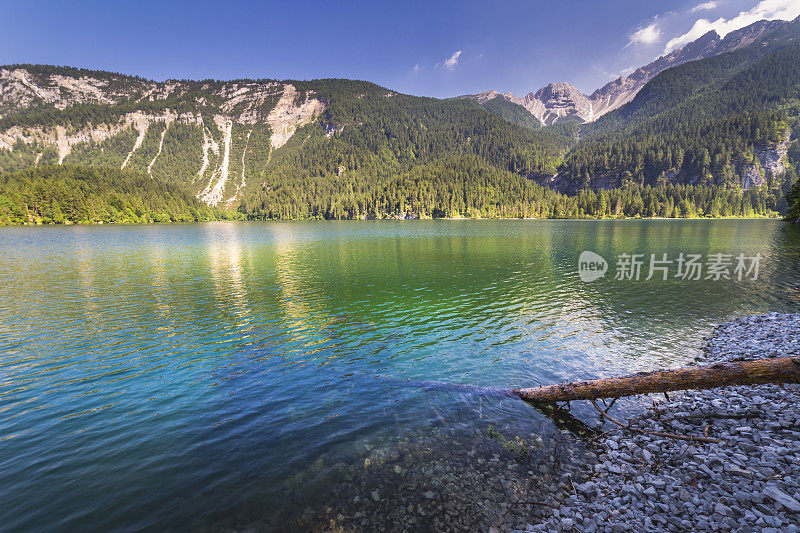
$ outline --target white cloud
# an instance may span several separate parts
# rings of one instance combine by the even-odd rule
[[[631,66],[632,67],[623,68],[617,71],[612,72],[604,71],[603,70],[603,74],[607,79],[612,81],[622,77],[625,77],[633,73],[639,67]]]
[[[742,11],[737,16],[730,19],[720,18],[713,22],[706,19],[700,19],[696,21],[688,32],[672,39],[666,45],[664,53],[668,53],[693,41],[710,31],[714,30],[722,37],[733,31],[740,29],[760,20],[793,20],[800,15],[800,2],[796,0],[763,0],[754,7],[748,11]]]
[[[461,49],[452,54],[452,56],[444,61],[443,64],[446,68],[453,71],[458,63],[459,59],[462,54]]]
[[[654,22],[639,29],[630,35],[629,36],[629,42],[627,46],[638,44],[650,45],[659,41],[661,37],[661,30],[657,22]]]
[[[712,0],[700,4],[690,10],[690,13],[694,13],[700,11],[709,11],[715,9],[719,6],[719,1]]]
[[[415,74],[419,73],[422,69],[422,67],[418,64],[416,64],[413,68],[413,73]]]

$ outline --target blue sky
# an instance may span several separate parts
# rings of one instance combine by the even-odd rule
[[[161,80],[169,78],[226,79],[246,77],[293,78],[339,77],[365,79],[410,94],[444,97],[493,89],[523,95],[552,81],[569,81],[588,94],[612,79],[711,29],[730,31],[760,18],[793,18],[800,14],[800,0],[673,0],[657,2],[639,0],[481,1],[380,2],[376,1],[152,2],[0,0],[0,63],[45,63],[111,70]]]

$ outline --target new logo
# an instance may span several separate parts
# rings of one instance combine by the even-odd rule
[[[591,251],[585,251],[580,254],[578,265],[578,272],[580,279],[584,282],[591,282],[604,277],[608,269],[608,263],[603,257]]]

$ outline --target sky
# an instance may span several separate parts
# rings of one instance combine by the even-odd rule
[[[523,96],[553,81],[568,81],[587,94],[615,78],[697,38],[713,28],[723,34],[764,18],[790,20],[800,15],[800,0],[592,0],[422,1],[236,1],[80,1],[0,0],[0,64],[29,63],[66,65],[140,75],[152,79],[224,79],[247,78],[296,79],[335,77],[368,80],[404,93],[424,96],[447,97],[493,89]]]

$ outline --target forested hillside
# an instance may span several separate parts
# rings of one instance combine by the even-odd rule
[[[22,96],[0,108],[0,172],[53,164],[62,164],[131,170],[182,185],[211,205],[234,209],[245,199],[260,195],[267,182],[357,173],[365,180],[378,180],[448,156],[475,155],[492,166],[520,175],[551,175],[571,140],[556,132],[529,130],[495,117],[472,101],[442,100],[401,95],[371,83],[348,80],[323,80],[280,82],[257,80],[152,83],[142,87],[138,80],[119,82],[117,76],[82,72],[80,80],[88,94],[112,94],[96,101],[75,97],[79,102],[60,110],[59,98],[18,109]],[[3,69],[5,79],[24,79],[19,92],[38,81],[36,94],[63,94],[63,87],[53,87],[72,71],[57,68],[47,77],[47,68],[21,65]]]
[[[435,99],[400,94],[369,82],[335,79],[300,81],[253,80],[156,82],[133,76],[63,67],[20,65],[0,68],[0,173],[3,177],[2,222],[192,220],[225,216],[260,219],[454,217],[775,216],[800,196],[796,187],[790,192],[800,161],[800,50],[793,22],[732,51],[664,70],[647,83],[631,102],[588,125],[572,120],[541,128],[522,106],[505,100]],[[84,204],[66,194],[70,187],[77,187]],[[115,200],[111,195],[118,181],[120,190]]]
[[[574,195],[567,195],[537,184],[531,180],[488,164],[475,156],[454,156],[414,167],[408,171],[378,179],[365,179],[357,173],[341,177],[320,175],[293,180],[281,179],[271,182],[254,199],[243,202],[241,211],[256,219],[304,219],[413,218],[467,217],[478,218],[566,218],[657,217],[674,218],[775,216],[786,207],[783,197],[766,188],[744,190],[712,186],[665,185],[657,187],[631,185],[623,189],[595,191],[585,189]]]
[[[491,113],[509,122],[531,129],[537,129],[542,126],[537,119],[521,105],[509,101],[503,98],[494,98],[481,104],[482,107]]]
[[[212,220],[223,218],[226,214],[208,206],[180,187],[149,176],[116,170],[65,166],[51,166],[0,174],[0,224],[57,223],[113,223],[178,222]]]
[[[581,128],[582,141],[572,149],[559,169],[560,186],[565,190],[576,190],[585,187],[619,187],[627,183],[650,184],[669,182],[736,187],[774,186],[776,179],[786,186],[786,154],[789,142],[797,137],[800,105],[800,44],[794,43],[764,55],[764,51],[757,43],[741,50],[689,63],[664,71],[647,84],[632,102],[592,124]]]

